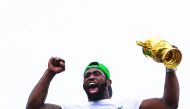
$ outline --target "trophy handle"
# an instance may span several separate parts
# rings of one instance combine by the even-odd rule
[[[136,41],[136,44],[143,47],[146,45],[144,43],[140,41]]]

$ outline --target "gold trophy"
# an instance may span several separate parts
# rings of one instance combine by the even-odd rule
[[[179,49],[173,45],[169,44],[170,43],[166,41],[161,39],[160,37],[152,37],[148,38],[145,42],[137,41],[136,40],[137,45],[138,45],[142,46],[143,54],[146,56],[150,57],[155,61],[160,63],[164,63],[164,65],[168,68],[176,68],[181,61],[182,57],[182,55]]]

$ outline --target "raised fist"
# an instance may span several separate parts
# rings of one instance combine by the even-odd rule
[[[56,74],[61,72],[65,70],[65,62],[62,58],[56,57],[52,57],[49,59],[48,66],[48,70],[51,72],[56,73]]]

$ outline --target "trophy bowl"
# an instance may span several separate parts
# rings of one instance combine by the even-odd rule
[[[165,40],[163,40],[159,37],[152,37],[148,38],[145,42],[137,41],[136,40],[137,45],[138,45],[142,46],[142,50],[144,55],[148,57],[150,57],[155,61],[159,63],[164,63],[164,65],[168,68],[176,68],[179,64],[181,62],[182,56],[181,52],[176,46],[172,45],[168,42]]]

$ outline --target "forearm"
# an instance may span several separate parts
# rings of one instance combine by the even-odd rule
[[[166,78],[165,82],[164,91],[163,99],[165,103],[169,106],[173,108],[177,108],[178,107],[179,95],[179,85],[177,77],[175,71],[168,71],[170,72],[166,72]]]
[[[52,73],[48,70],[46,70],[46,71],[42,77],[32,91],[30,95],[28,100],[26,109],[37,109],[44,105],[45,100],[47,95],[49,86],[51,81],[55,75],[55,73]]]

